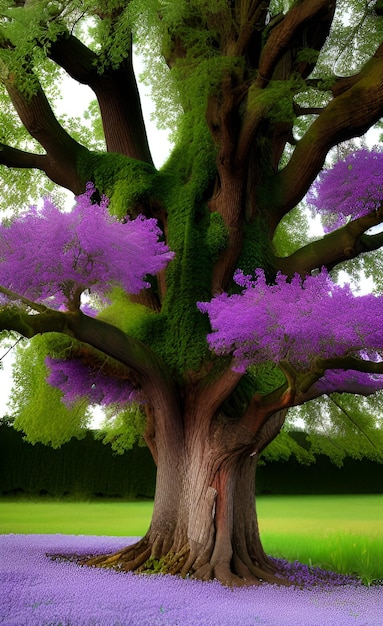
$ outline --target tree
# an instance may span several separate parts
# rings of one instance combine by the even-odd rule
[[[346,432],[358,449],[377,457],[381,453],[372,415],[350,413],[350,398],[336,395],[345,392],[367,397],[382,386],[382,337],[378,322],[382,300],[376,296],[355,297],[349,289],[336,286],[329,275],[351,260],[358,269],[360,259],[379,259],[383,234],[369,231],[383,222],[380,190],[367,189],[369,204],[360,211],[361,200],[354,189],[342,226],[332,219],[333,230],[311,242],[305,235],[305,207],[300,203],[319,174],[309,200],[320,207],[327,183],[320,173],[332,148],[364,134],[383,114],[383,45],[380,9],[376,3],[353,2],[348,24],[341,17],[352,3],[309,0],[291,3],[232,0],[187,1],[135,0],[50,2],[2,1],[1,72],[4,118],[11,104],[22,125],[12,116],[5,127],[0,158],[16,211],[17,192],[10,182],[13,170],[41,171],[47,179],[81,197],[72,213],[59,212],[53,201],[7,222],[1,227],[2,249],[0,328],[30,340],[20,348],[16,375],[17,427],[25,429],[30,439],[58,445],[80,431],[86,420],[86,403],[105,403],[125,431],[139,428],[141,411],[145,414],[144,438],[157,464],[157,482],[153,518],[146,536],[137,544],[113,555],[90,559],[91,564],[141,571],[160,561],[163,571],[240,585],[275,580],[275,566],[262,549],[254,506],[255,470],[259,454],[274,441],[283,426],[289,408],[330,396],[336,409],[331,435],[335,439]],[[167,163],[158,171],[152,163],[132,62],[133,44],[148,56],[147,71],[157,95],[158,116],[173,128],[174,147]],[[99,109],[90,108],[91,127],[69,130],[58,120],[46,94],[54,92],[59,68],[94,91]],[[124,265],[125,241],[128,260],[132,223],[142,235],[134,254],[136,277]],[[101,118],[105,149],[97,142]],[[337,216],[340,191],[329,210]],[[31,194],[39,183],[31,175],[28,182]],[[55,231],[57,256],[49,246]],[[105,217],[106,196],[113,219]],[[337,174],[340,187],[345,170]],[[134,398],[135,409],[125,409]]]

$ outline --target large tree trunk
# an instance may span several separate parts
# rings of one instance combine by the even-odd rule
[[[245,432],[240,433],[236,426],[221,415],[212,420],[197,416],[191,411],[185,410],[182,442],[170,433],[156,431],[157,475],[156,491],[152,521],[147,534],[136,544],[111,555],[93,557],[86,564],[104,567],[113,567],[127,571],[168,573],[205,580],[216,579],[227,585],[245,585],[258,584],[262,581],[283,584],[283,579],[275,576],[275,566],[265,555],[260,540],[255,507],[255,482],[256,456],[250,456],[252,436]]]

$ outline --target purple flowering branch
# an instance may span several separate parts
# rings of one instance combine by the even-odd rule
[[[313,213],[322,216],[326,235],[301,247],[290,256],[275,259],[278,269],[290,278],[296,273],[304,276],[314,270],[324,267],[330,270],[340,263],[366,253],[380,249],[383,245],[383,232],[373,234],[368,231],[375,226],[382,224],[383,218],[383,187],[381,174],[383,161],[383,152],[360,150],[349,155],[343,160],[336,163],[332,168],[324,170],[312,185],[306,196],[308,204]]]
[[[37,311],[41,313],[50,310],[46,306],[35,302],[1,285],[0,286],[0,293],[6,296],[6,301],[21,302],[29,308],[33,310]]]
[[[121,409],[126,405],[130,404],[139,398],[138,394],[125,373],[125,377],[115,377],[115,367],[112,376],[101,367],[97,368],[89,366],[79,358],[72,358],[64,361],[47,357],[46,362],[50,372],[46,382],[62,391],[63,395],[62,400],[69,408],[74,405],[79,398],[86,398],[90,404],[105,406],[112,404],[118,405]]]
[[[89,291],[104,299],[113,286],[120,286],[128,293],[135,294],[151,285],[145,280],[148,274],[155,275],[165,267],[174,255],[160,238],[162,234],[155,219],[146,219],[142,215],[133,220],[128,217],[122,222],[107,213],[108,202],[104,197],[99,204],[92,203],[93,185],[88,184],[86,192],[77,198],[74,208],[69,212],[63,212],[46,197],[42,209],[33,207],[26,213],[17,218],[9,225],[0,224],[0,285],[19,294],[30,301],[39,302],[56,309],[61,307],[74,311],[80,308],[82,292]]]
[[[307,194],[307,201],[313,212],[318,212],[325,218],[324,225],[327,232],[346,224],[348,219],[362,217],[376,211],[381,210],[383,199],[383,185],[382,181],[383,153],[364,149],[351,153],[344,159],[339,161],[332,167],[321,172]]]
[[[41,209],[35,207],[8,224],[0,224],[0,325],[3,330],[15,330],[28,339],[40,333],[58,332],[78,340],[109,357],[108,367],[99,369],[96,351],[83,350],[82,358],[70,358],[66,361],[50,361],[50,382],[62,390],[64,402],[71,403],[78,397],[86,395],[91,402],[124,404],[136,400],[135,389],[142,389],[147,400],[152,402],[162,384],[164,389],[163,398],[169,399],[172,407],[174,391],[173,383],[160,358],[147,346],[111,325],[84,314],[80,310],[82,292],[89,291],[103,299],[115,285],[122,287],[127,293],[137,293],[150,286],[145,275],[159,273],[174,256],[161,239],[162,234],[155,220],[139,216],[133,220],[128,217],[121,222],[107,212],[108,201],[104,197],[99,204],[92,203],[93,185],[89,184],[85,193],[77,198],[74,208],[69,212],[63,212],[47,198]],[[119,365],[119,380],[113,380],[117,370]],[[68,391],[69,380],[73,385],[72,392]]]
[[[354,296],[348,285],[342,286],[336,285],[325,270],[315,277],[309,276],[303,280],[297,275],[289,282],[286,276],[279,274],[274,285],[269,285],[262,270],[257,270],[254,278],[239,271],[234,276],[235,281],[242,289],[242,293],[230,295],[224,293],[216,296],[209,302],[197,303],[200,311],[209,315],[212,331],[207,337],[210,348],[218,355],[233,355],[233,370],[243,374],[249,367],[265,362],[273,362],[283,371],[286,381],[281,387],[261,397],[255,397],[248,411],[259,416],[263,412],[263,416],[256,419],[265,419],[275,411],[334,390],[343,391],[352,389],[356,393],[370,394],[383,386],[383,365],[379,356],[383,349],[383,330],[377,322],[383,315],[383,299],[370,294],[363,296]]]

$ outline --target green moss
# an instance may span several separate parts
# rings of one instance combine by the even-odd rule
[[[273,281],[275,277],[275,272],[270,240],[266,223],[260,217],[245,226],[243,244],[241,254],[239,258],[238,265],[246,274],[253,274],[256,268],[263,268],[269,281]]]
[[[129,297],[121,288],[115,288],[110,295],[111,304],[99,314],[99,318],[106,322],[115,325],[126,333],[135,337],[141,339],[143,334],[142,328],[145,324],[146,317],[153,321],[159,315],[143,305],[131,302]]]
[[[251,367],[249,372],[254,382],[254,393],[267,394],[273,391],[285,383],[285,377],[282,371],[272,362],[266,362],[255,366]]]
[[[219,213],[215,212],[210,215],[210,222],[206,234],[206,241],[212,260],[216,260],[220,254],[225,250],[228,242],[228,235],[229,235],[227,227],[222,217]]]
[[[145,202],[151,195],[157,172],[154,167],[146,163],[114,153],[98,153],[81,151],[78,157],[79,161],[78,166],[81,177],[85,180],[94,182],[99,192],[107,196],[110,202],[110,212],[120,218],[132,212],[135,207]]]
[[[145,574],[166,574],[170,573],[172,567],[175,563],[177,559],[177,555],[173,553],[169,552],[167,555],[159,559],[153,557],[149,557],[141,567],[139,568],[138,572]]]

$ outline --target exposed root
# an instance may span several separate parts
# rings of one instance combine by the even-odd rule
[[[195,578],[200,580],[207,581],[211,580],[214,578],[213,573],[213,567],[210,563],[206,563],[200,567],[192,574],[192,578]]]
[[[151,556],[152,549],[145,538],[136,544],[127,547],[115,553],[108,555],[98,555],[79,562],[82,565],[106,568],[114,568],[121,569],[125,571],[135,571]]]
[[[145,538],[136,544],[110,555],[99,555],[81,561],[81,565],[116,569],[120,571],[129,571],[141,574],[158,574],[179,575],[184,578],[189,577],[203,581],[216,580],[226,586],[237,587],[255,585],[267,583],[285,586],[291,586],[293,583],[277,575],[276,567],[272,568],[271,561],[266,568],[254,564],[247,554],[240,557],[236,552],[230,562],[225,560],[212,564],[206,554],[203,559],[197,554],[195,550],[191,550],[189,544],[185,544],[181,549],[175,552],[168,552],[163,556],[159,556],[163,547],[159,541],[151,543]]]
[[[254,563],[247,554],[241,556],[242,558],[236,553],[233,558],[234,566],[237,572],[245,578],[248,576],[258,581],[258,584],[263,582],[283,586],[292,586],[292,582],[285,578],[277,575],[278,571],[276,567],[272,565],[271,560],[266,567],[261,566]]]

